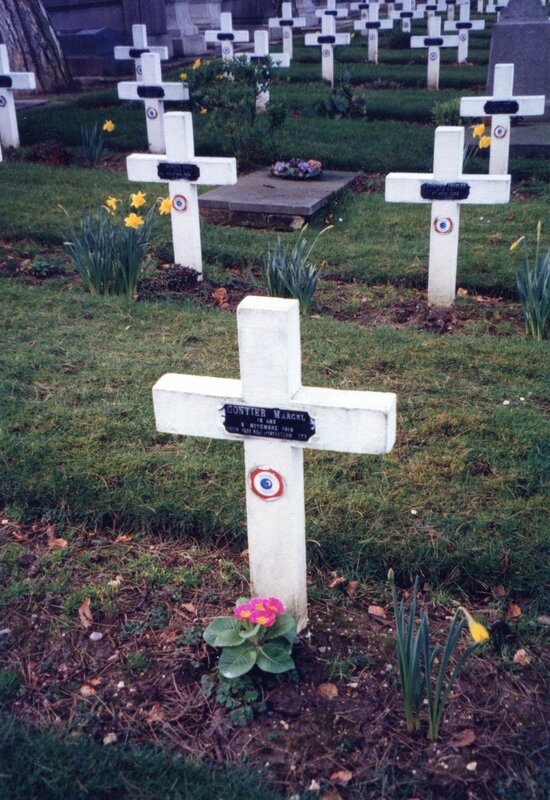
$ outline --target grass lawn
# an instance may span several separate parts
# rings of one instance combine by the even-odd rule
[[[387,171],[430,170],[437,103],[484,91],[489,37],[484,33],[472,39],[471,66],[460,68],[445,54],[440,94],[425,91],[425,54],[389,46],[399,42],[383,36],[379,65],[368,65],[360,38],[338,52],[339,74],[348,69],[353,90],[366,96],[367,117],[335,119],[318,114],[331,92],[320,80],[319,53],[298,43],[289,77],[276,77],[271,98],[287,106],[287,121],[265,153],[265,163],[295,154],[319,158],[326,167],[363,171],[361,181],[316,215],[303,235],[311,243],[322,230],[312,255],[322,270],[315,308],[301,323],[303,385],[396,392],[398,400],[397,444],[386,457],[305,451],[305,474],[310,632],[296,642],[296,671],[270,680],[255,674],[229,686],[218,677],[215,652],[202,641],[203,627],[247,592],[248,570],[242,448],[233,442],[169,436],[155,431],[150,388],[166,371],[238,378],[235,307],[249,293],[264,293],[263,264],[278,235],[273,231],[201,224],[205,282],[197,287],[172,283],[170,223],[161,219],[136,300],[88,295],[62,247],[72,221],[110,196],[124,198],[141,188],[151,200],[166,193],[163,186],[129,184],[122,157],[147,146],[140,104],[119,103],[112,85],[59,99],[57,104],[19,114],[22,148],[0,164],[0,337],[0,654],[0,798],[75,798],[260,798],[430,800],[542,800],[548,791],[546,694],[550,539],[548,524],[548,342],[527,338],[515,283],[522,253],[509,245],[524,234],[532,251],[538,219],[548,242],[550,169],[541,159],[512,158],[513,193],[509,205],[464,207],[461,220],[457,300],[450,310],[429,309],[426,300],[429,213],[425,207],[384,203],[383,184]],[[395,664],[394,617],[385,575],[391,566],[403,592],[420,576],[419,602],[429,613],[436,639],[443,643],[455,605],[465,605],[491,629],[491,641],[471,659],[452,694],[438,743],[405,731]],[[113,118],[117,127],[99,169],[88,168],[80,154],[80,126]],[[204,115],[194,115],[197,152],[218,155],[231,152],[227,136]],[[486,172],[487,159],[476,157],[471,171]],[[68,163],[47,163],[60,146]]]

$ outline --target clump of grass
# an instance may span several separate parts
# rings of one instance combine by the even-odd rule
[[[550,245],[545,253],[540,253],[540,245],[542,224],[539,220],[537,225],[536,244],[534,263],[531,263],[525,241],[525,237],[521,237],[511,246],[510,250],[514,249],[523,241],[525,249],[523,263],[516,275],[516,284],[524,312],[526,333],[538,341],[542,341],[550,323]]]

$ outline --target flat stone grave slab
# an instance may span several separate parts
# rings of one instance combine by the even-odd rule
[[[324,171],[320,179],[310,180],[291,180],[272,177],[268,169],[261,169],[239,178],[238,183],[232,186],[219,187],[206,192],[199,197],[199,205],[201,217],[216,224],[222,224],[282,230],[297,230],[318,210],[329,202],[335,195],[353,182],[357,176],[356,172],[333,171]]]
[[[511,156],[524,157],[546,157],[550,156],[550,117],[534,119],[529,122],[525,121],[520,125],[512,126],[510,134],[511,149]]]

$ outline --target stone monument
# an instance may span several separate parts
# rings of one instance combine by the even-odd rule
[[[494,69],[498,63],[514,64],[514,88],[517,93],[523,95],[546,95],[546,116],[550,117],[550,21],[547,7],[543,6],[539,0],[509,0],[508,5],[501,11],[499,20],[493,27],[491,42],[489,66],[488,93],[493,95]]]

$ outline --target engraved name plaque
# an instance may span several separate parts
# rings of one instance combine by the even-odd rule
[[[315,434],[315,422],[306,411],[260,407],[232,404],[225,404],[222,410],[224,415],[223,424],[227,432],[247,436],[253,436],[276,439],[306,442]]]
[[[487,101],[484,105],[484,112],[489,115],[504,114],[516,114],[519,110],[519,103],[514,100],[496,100],[492,101]]]
[[[140,98],[149,99],[162,99],[165,95],[164,89],[160,86],[146,85],[138,85],[137,89],[137,93]]]
[[[200,177],[200,170],[198,166],[194,164],[175,163],[167,162],[162,162],[158,164],[157,172],[158,176],[161,180],[176,181],[180,180],[195,181]]]
[[[445,183],[439,182],[431,182],[429,183],[423,183],[420,188],[420,192],[422,199],[435,201],[440,200],[463,200],[468,198],[470,191],[470,187],[468,183],[464,182]]]

